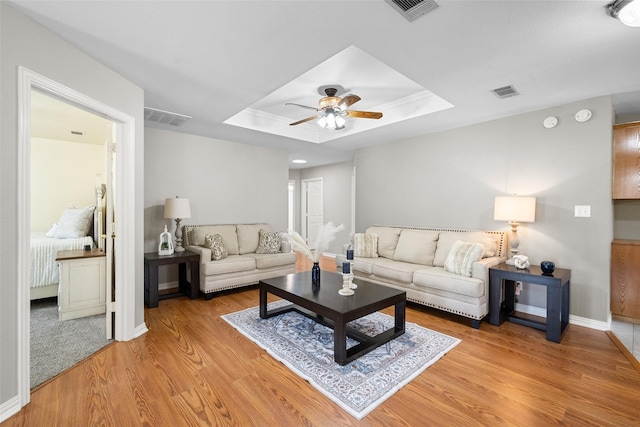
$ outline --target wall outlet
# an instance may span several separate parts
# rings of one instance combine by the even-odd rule
[[[575,208],[575,212],[574,216],[577,217],[589,217],[591,216],[590,211],[590,205],[576,205]]]
[[[520,295],[523,289],[523,282],[521,281],[516,281],[515,284],[515,295]]]

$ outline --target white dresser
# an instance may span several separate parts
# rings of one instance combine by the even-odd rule
[[[88,250],[72,250],[58,251],[56,260],[59,264],[60,278],[58,293],[59,321],[66,320],[104,313],[106,312],[106,257],[104,252],[98,249]]]

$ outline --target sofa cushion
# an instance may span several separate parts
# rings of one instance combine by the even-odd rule
[[[269,231],[261,228],[259,231],[259,241],[255,253],[260,254],[272,254],[279,253],[281,245],[282,239],[280,233]]]
[[[488,257],[495,256],[497,248],[497,244],[493,236],[483,231],[474,231],[472,232],[441,232],[438,239],[433,265],[443,267],[447,257],[454,243],[459,240],[465,242],[481,243],[483,245],[484,249],[483,257]]]
[[[374,233],[356,233],[353,238],[354,242],[354,256],[358,257],[373,258],[378,257],[377,249],[378,243],[378,236]]]
[[[393,260],[417,264],[429,265],[433,265],[433,260],[435,255],[436,245],[439,233],[434,231],[403,229],[400,234],[398,242],[393,255]]]
[[[260,229],[264,229],[266,231],[272,231],[270,226],[267,224],[236,224],[239,249],[239,254],[255,253],[259,242],[259,233]]]
[[[465,276],[445,271],[442,267],[433,267],[417,270],[414,274],[413,283],[419,288],[431,288],[476,298],[484,297],[485,287],[484,281],[480,279]]]
[[[243,255],[247,257],[251,257],[255,259],[256,267],[259,269],[265,269],[269,268],[295,264],[296,262],[296,252],[289,252],[287,253],[263,254],[258,254],[256,253]]]
[[[207,234],[205,237],[205,242],[203,246],[211,250],[211,260],[220,260],[225,258],[228,256],[228,252],[224,244],[223,238],[220,234],[216,234],[212,235]]]
[[[471,277],[472,273],[473,263],[482,259],[482,254],[484,250],[483,245],[479,243],[456,241],[453,245],[448,255],[444,265],[444,269],[449,272],[466,276]]]
[[[377,277],[381,279],[386,279],[395,282],[410,284],[413,280],[414,271],[424,268],[424,265],[421,265],[395,261],[388,259],[380,259],[380,261],[375,262],[372,267],[372,273]]]
[[[224,243],[229,255],[239,255],[238,246],[238,240],[236,232],[236,225],[209,225],[194,227],[190,241],[192,245],[201,246],[205,243],[205,237],[208,233],[210,235],[220,234],[224,241]]]
[[[207,276],[218,274],[233,273],[247,271],[253,271],[256,267],[256,260],[250,256],[230,255],[228,257],[221,260],[203,263],[200,267],[203,274]]]
[[[386,258],[392,259],[402,228],[390,227],[372,226],[367,229],[365,233],[375,233],[378,237],[378,248],[377,252],[379,256]]]
[[[378,258],[355,258],[352,262],[352,273],[357,271],[369,275],[373,274],[373,266]]]

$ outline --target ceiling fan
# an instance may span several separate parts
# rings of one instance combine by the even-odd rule
[[[347,108],[357,102],[361,99],[358,95],[352,94],[345,95],[343,98],[336,96],[337,89],[332,87],[328,87],[323,90],[327,96],[320,99],[318,108],[294,103],[287,103],[284,105],[293,105],[308,109],[314,110],[318,112],[316,115],[291,123],[290,126],[295,126],[318,118],[318,123],[321,127],[335,130],[344,129],[345,120],[344,116],[359,118],[379,119],[384,115],[380,112],[376,112],[347,110]]]

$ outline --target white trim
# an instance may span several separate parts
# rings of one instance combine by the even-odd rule
[[[0,423],[3,422],[20,411],[21,407],[20,404],[20,400],[18,395],[17,395],[0,404]]]
[[[30,323],[29,319],[30,307],[29,289],[30,181],[30,136],[31,114],[31,89],[38,89],[64,101],[81,107],[116,123],[119,146],[116,155],[117,162],[116,175],[117,190],[116,197],[116,216],[119,220],[115,232],[120,236],[118,250],[115,255],[116,268],[116,318],[115,339],[120,340],[130,340],[136,336],[135,319],[135,243],[135,192],[126,190],[134,186],[135,178],[135,119],[131,116],[23,67],[18,67],[18,184],[17,204],[18,219],[17,225],[18,235],[18,290],[17,294],[18,328],[18,385],[19,407],[25,406],[30,400]]]

